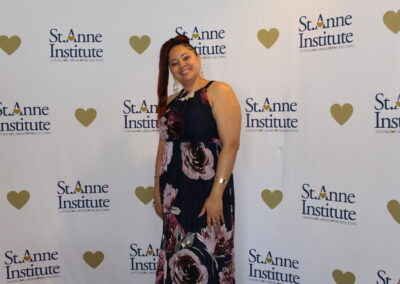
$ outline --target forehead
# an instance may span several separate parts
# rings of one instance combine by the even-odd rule
[[[184,45],[177,45],[172,48],[169,53],[169,59],[171,60],[175,58],[180,57],[182,54],[187,53],[194,53],[193,50],[188,47]]]

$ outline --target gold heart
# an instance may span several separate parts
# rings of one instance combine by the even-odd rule
[[[279,32],[276,28],[272,28],[269,32],[265,29],[260,29],[257,34],[258,40],[268,49],[272,47],[277,40],[279,36]]]
[[[12,111],[16,114],[19,114],[21,112],[20,109],[17,108]]]
[[[80,192],[81,192],[82,188],[83,187],[77,187],[76,186],[75,191]]]
[[[132,36],[129,41],[129,42],[131,46],[138,54],[142,54],[148,47],[150,44],[151,40],[149,36],[145,35],[140,38],[137,36]]]
[[[150,186],[146,188],[142,187],[144,186],[139,186],[135,189],[135,193],[137,197],[137,198],[145,204],[148,204],[153,198],[153,193],[154,187]]]
[[[141,111],[144,112],[145,112],[149,109],[145,106],[143,107],[141,107]]]
[[[21,43],[21,39],[17,36],[15,36],[15,35],[9,38],[8,37],[3,35],[4,36],[0,36],[0,48],[1,48],[9,55],[10,55],[16,51],[20,45]]]
[[[352,272],[348,272],[344,273],[340,270],[339,271],[338,269],[333,271],[332,275],[334,279],[337,284],[354,284],[356,279],[355,275]]]
[[[103,252],[99,251],[97,251],[93,254],[92,252],[88,251],[83,254],[83,258],[84,260],[88,265],[94,269],[99,265],[101,264],[104,259],[104,255]]]
[[[262,107],[266,110],[269,110],[270,109],[270,105],[265,105]]]
[[[68,36],[68,40],[71,41],[73,41],[75,38],[75,36]]]
[[[320,197],[323,198],[325,198],[327,194],[325,193],[320,193]]]
[[[342,106],[339,105],[339,104],[335,104],[331,106],[330,110],[331,114],[336,121],[341,125],[342,125],[347,122],[347,120],[351,117],[353,112],[353,108],[351,104],[345,104]]]
[[[272,258],[266,258],[266,260],[269,264],[270,263],[272,262]]]
[[[151,250],[147,250],[147,255],[152,255],[153,253],[153,251]]]
[[[324,22],[322,21],[318,22],[317,21],[317,25],[318,27],[322,27],[324,24]]]
[[[397,101],[396,104],[399,108],[400,106],[400,101]]]
[[[393,218],[400,224],[400,203],[396,200],[392,200],[388,202],[387,207]]]
[[[28,256],[24,256],[24,258],[22,258],[26,261],[28,261],[32,258],[31,257],[29,254]]]
[[[199,35],[198,33],[194,33],[193,35],[192,33],[192,37],[196,39],[200,36]]]
[[[394,11],[388,11],[384,14],[383,19],[383,21],[388,28],[394,33],[396,34],[397,33],[400,31],[400,10],[398,10],[396,14]]]
[[[94,120],[96,118],[97,114],[96,110],[92,108],[90,108],[85,111],[84,109],[80,108],[78,108],[75,112],[75,116],[78,121],[83,125],[86,127],[91,124]]]
[[[274,209],[281,201],[283,197],[283,195],[281,191],[280,190],[276,190],[272,192],[270,190],[266,189],[262,191],[261,196],[264,202],[272,209]]]
[[[24,190],[23,190],[18,193],[14,191],[12,191],[8,192],[7,197],[8,200],[15,208],[20,209],[27,203],[30,198],[30,194],[28,191]]]

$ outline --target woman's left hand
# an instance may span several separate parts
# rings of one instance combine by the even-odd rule
[[[223,203],[222,198],[210,195],[206,200],[202,209],[199,215],[199,217],[203,216],[206,212],[207,222],[207,223],[209,230],[213,225],[214,227],[215,228],[221,226],[222,223],[224,223],[223,208]]]

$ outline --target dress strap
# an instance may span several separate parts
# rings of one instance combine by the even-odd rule
[[[207,89],[211,84],[215,82],[216,81],[209,81],[203,88],[203,89]]]

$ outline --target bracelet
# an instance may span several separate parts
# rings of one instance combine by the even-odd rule
[[[215,177],[215,182],[221,184],[226,184],[227,182],[227,180],[221,177]]]

